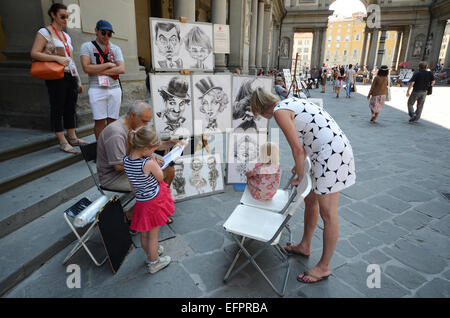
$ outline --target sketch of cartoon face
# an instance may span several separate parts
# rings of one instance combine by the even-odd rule
[[[237,147],[237,153],[235,154],[237,158],[237,162],[242,163],[247,163],[252,162],[257,159],[258,153],[258,149],[256,143],[247,136],[245,136],[239,143]]]
[[[177,161],[176,163],[175,161],[174,170],[175,176],[180,177],[184,176],[183,175],[184,167],[184,165],[182,161]]]
[[[173,121],[177,121],[183,114],[185,110],[186,103],[185,99],[174,97],[172,97],[165,102],[165,107],[167,111],[166,116],[169,120]]]
[[[191,169],[196,172],[197,172],[201,170],[203,166],[202,160],[201,160],[197,158],[193,158],[191,162]]]
[[[209,169],[211,170],[215,169],[216,163],[216,159],[213,157],[209,157],[207,160],[207,164]]]
[[[221,90],[217,89],[213,89],[201,98],[201,103],[200,112],[206,114],[208,118],[213,118],[217,117],[218,113],[222,112],[224,109],[227,102],[228,104],[228,99],[225,93]]]
[[[203,61],[207,58],[210,53],[210,51],[206,48],[200,46],[192,45],[189,50],[189,52],[192,58],[199,61]]]
[[[177,56],[178,56],[181,47],[180,42],[180,35],[178,30],[175,25],[176,24],[170,23],[158,23],[156,29],[156,43],[160,54],[164,56],[166,59],[170,60]]]

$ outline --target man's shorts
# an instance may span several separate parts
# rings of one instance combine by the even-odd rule
[[[119,113],[121,104],[122,94],[121,87],[115,88],[89,88],[88,92],[89,98],[89,102],[91,106],[92,111],[94,120],[100,120],[108,118],[117,119],[119,118]]]

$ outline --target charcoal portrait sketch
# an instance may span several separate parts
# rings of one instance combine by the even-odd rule
[[[272,80],[269,78],[245,76],[233,76],[233,96],[232,94],[233,102],[232,110],[233,128],[235,132],[256,132],[262,129],[267,129],[268,120],[260,116],[257,120],[251,111],[250,102],[251,97],[254,91],[258,87],[262,87],[269,91],[272,91]]]
[[[201,123],[201,127],[196,128],[196,132],[198,131],[205,134],[221,132],[225,132],[227,128],[231,128],[231,75],[212,75],[201,74],[197,75],[192,75],[193,83],[193,94],[194,116],[195,126]]]
[[[177,20],[173,20],[156,18],[150,18],[150,31],[153,66],[156,71],[171,71],[184,69],[210,71],[213,71],[214,65],[213,29],[212,24],[199,22],[193,23],[182,23]]]
[[[150,74],[152,100],[153,104],[155,127],[156,131],[164,137],[177,136],[191,136],[193,133],[193,128],[191,95],[189,76],[173,74]]]
[[[182,155],[175,163],[175,176],[170,186],[172,196],[175,201],[185,200],[190,198],[223,192],[224,190],[224,179],[221,161],[222,154],[218,153],[207,156]]]
[[[246,179],[245,172],[253,168],[257,162],[259,157],[259,149],[261,145],[267,141],[267,133],[231,133],[228,137],[228,158],[227,183],[246,183]]]

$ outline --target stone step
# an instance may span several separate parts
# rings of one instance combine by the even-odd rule
[[[2,238],[48,212],[79,194],[94,186],[94,182],[84,161],[80,161],[76,163],[48,174],[4,193],[0,194],[0,202],[2,202],[0,209],[0,238]]]
[[[93,201],[102,195],[96,187],[92,187],[78,195],[72,195],[71,198],[42,216],[24,226],[7,236],[0,239],[0,261],[2,265],[0,268],[0,297],[2,295],[26,278],[55,255],[64,249],[69,245],[76,240],[76,236],[71,230],[65,221],[63,215],[64,211],[83,197],[87,197],[89,200]],[[81,235],[87,230],[88,226],[77,230]],[[112,193],[108,193],[107,196],[112,196]]]
[[[4,193],[26,183],[68,166],[81,160],[83,160],[81,153],[76,155],[63,152],[59,149],[59,146],[50,146],[50,147],[1,162],[0,163],[0,171],[2,172],[0,178],[0,194]],[[94,135],[89,135],[83,139],[88,142],[92,142],[96,140]]]
[[[21,156],[30,153],[41,150],[59,143],[53,132],[32,129],[10,128],[0,127],[0,162]],[[77,128],[76,131],[78,137],[85,137],[93,134],[93,124],[88,125]]]

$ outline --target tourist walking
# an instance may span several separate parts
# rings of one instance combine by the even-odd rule
[[[156,133],[154,129],[147,126],[143,126],[135,130],[131,130],[129,136],[129,140],[131,147],[130,154],[124,157],[123,162],[125,171],[131,184],[136,197],[136,204],[134,208],[134,215],[130,227],[131,230],[141,233],[141,245],[147,255],[146,263],[148,268],[148,272],[153,274],[166,267],[172,261],[170,256],[159,257],[163,252],[163,248],[158,244],[159,228],[167,223],[175,210],[174,203],[170,190],[167,184],[163,181],[164,175],[158,163],[153,156],[154,151],[161,145],[161,139]]]
[[[345,79],[346,77],[346,97],[349,98],[351,97],[351,90],[354,84],[356,78],[356,74],[355,70],[351,69],[353,68],[353,64],[349,64],[348,69],[346,72]]]
[[[408,108],[408,112],[410,117],[409,122],[416,122],[420,119],[426,97],[429,91],[431,92],[431,87],[435,84],[435,80],[434,76],[432,72],[427,70],[427,62],[423,61],[419,63],[419,71],[415,72],[409,82],[409,86],[407,90],[406,96],[409,97],[407,102]],[[417,101],[417,106],[414,112],[414,105]],[[413,89],[412,93],[410,94],[411,89]]]
[[[60,150],[69,153],[76,154],[80,152],[72,147],[86,144],[86,142],[78,138],[75,131],[75,108],[79,94],[81,94],[83,90],[80,78],[75,64],[73,60],[73,46],[71,37],[61,29],[66,26],[69,14],[65,5],[58,3],[53,3],[47,13],[51,17],[52,21],[50,25],[40,29],[36,35],[31,51],[31,58],[36,61],[49,62],[55,62],[64,66],[64,77],[60,79],[50,80],[45,81],[48,90],[50,105],[50,114],[51,128],[55,133],[58,139]],[[64,133],[65,128],[67,131],[67,139]]]
[[[99,20],[95,28],[96,40],[83,43],[80,50],[81,63],[84,71],[89,75],[89,88],[88,93],[94,121],[94,133],[97,141],[101,132],[106,126],[119,118],[120,109],[122,98],[122,91],[119,78],[119,75],[125,73],[125,64],[121,49],[109,40],[114,32],[112,26],[107,20]]]
[[[369,105],[372,115],[370,122],[376,123],[376,120],[383,107],[385,103],[388,92],[388,78],[389,70],[387,65],[382,65],[377,74],[374,78],[372,82],[370,90],[366,98],[369,99]]]
[[[319,213],[324,223],[323,236],[323,248],[322,255],[318,263],[312,268],[298,275],[297,280],[303,283],[314,283],[329,277],[330,273],[330,264],[338,239],[338,208],[339,192],[354,184],[356,179],[353,152],[349,141],[334,119],[322,108],[309,101],[296,98],[289,98],[281,102],[276,96],[261,88],[257,88],[254,92],[251,99],[251,110],[255,116],[261,116],[267,119],[274,117],[289,143],[295,163],[292,171],[297,174],[297,178],[293,180],[293,184],[299,184],[303,177],[305,157],[309,156],[312,163],[312,190],[305,199],[305,215],[303,236],[300,243],[283,247],[288,252],[308,258],[311,252],[311,243],[318,220]]]

